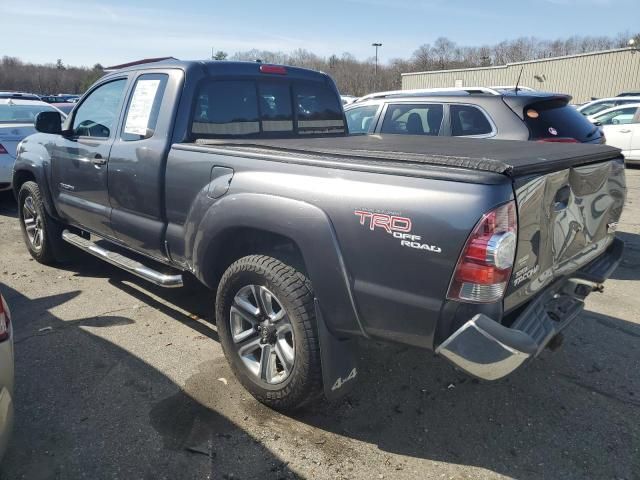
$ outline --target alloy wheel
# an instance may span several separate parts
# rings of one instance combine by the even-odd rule
[[[234,297],[233,304],[230,309],[230,329],[234,345],[239,356],[248,371],[259,381],[272,385],[281,383],[287,379],[292,372],[295,360],[295,351],[294,334],[291,322],[287,313],[282,304],[273,293],[263,286],[257,285],[248,285],[241,288]]]

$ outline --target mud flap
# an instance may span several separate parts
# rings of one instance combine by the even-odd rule
[[[315,299],[315,311],[317,323],[321,357],[324,393],[327,400],[336,400],[348,394],[354,386],[357,375],[357,340],[353,338],[343,339],[338,338],[331,333],[326,325],[317,299]]]

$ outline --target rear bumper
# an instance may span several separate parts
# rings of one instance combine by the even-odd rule
[[[528,360],[535,357],[546,347],[548,343],[574,320],[584,308],[584,298],[593,291],[602,291],[602,284],[613,272],[621,260],[625,244],[620,239],[615,239],[605,253],[569,277],[558,280],[527,306],[509,328],[483,314],[476,315],[461,327],[437,347],[436,352],[470,375],[486,380],[494,380],[507,376]]]

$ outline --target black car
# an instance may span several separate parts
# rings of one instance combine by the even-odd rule
[[[400,134],[484,138],[571,143],[605,143],[601,131],[569,104],[571,96],[530,90],[482,88],[418,90],[399,91],[368,95],[345,107],[350,134]]]

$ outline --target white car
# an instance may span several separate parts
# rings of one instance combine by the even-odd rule
[[[17,151],[17,145],[26,137],[35,133],[34,122],[37,114],[43,111],[54,111],[59,112],[64,120],[67,116],[56,108],[43,101],[11,98],[0,98],[0,191],[11,189],[13,168]]]
[[[634,103],[640,103],[640,96],[626,96],[624,97],[619,97],[603,98],[591,101],[592,102],[585,103],[577,107],[578,111],[584,115],[589,117],[598,114],[603,111],[617,106]]]
[[[607,109],[587,118],[602,128],[606,139],[606,144],[616,147],[621,149],[627,163],[640,163],[640,102],[637,103],[627,104]]]
[[[0,460],[2,459],[8,443],[12,428],[13,420],[14,367],[12,330],[11,319],[9,309],[1,294],[0,295]]]

